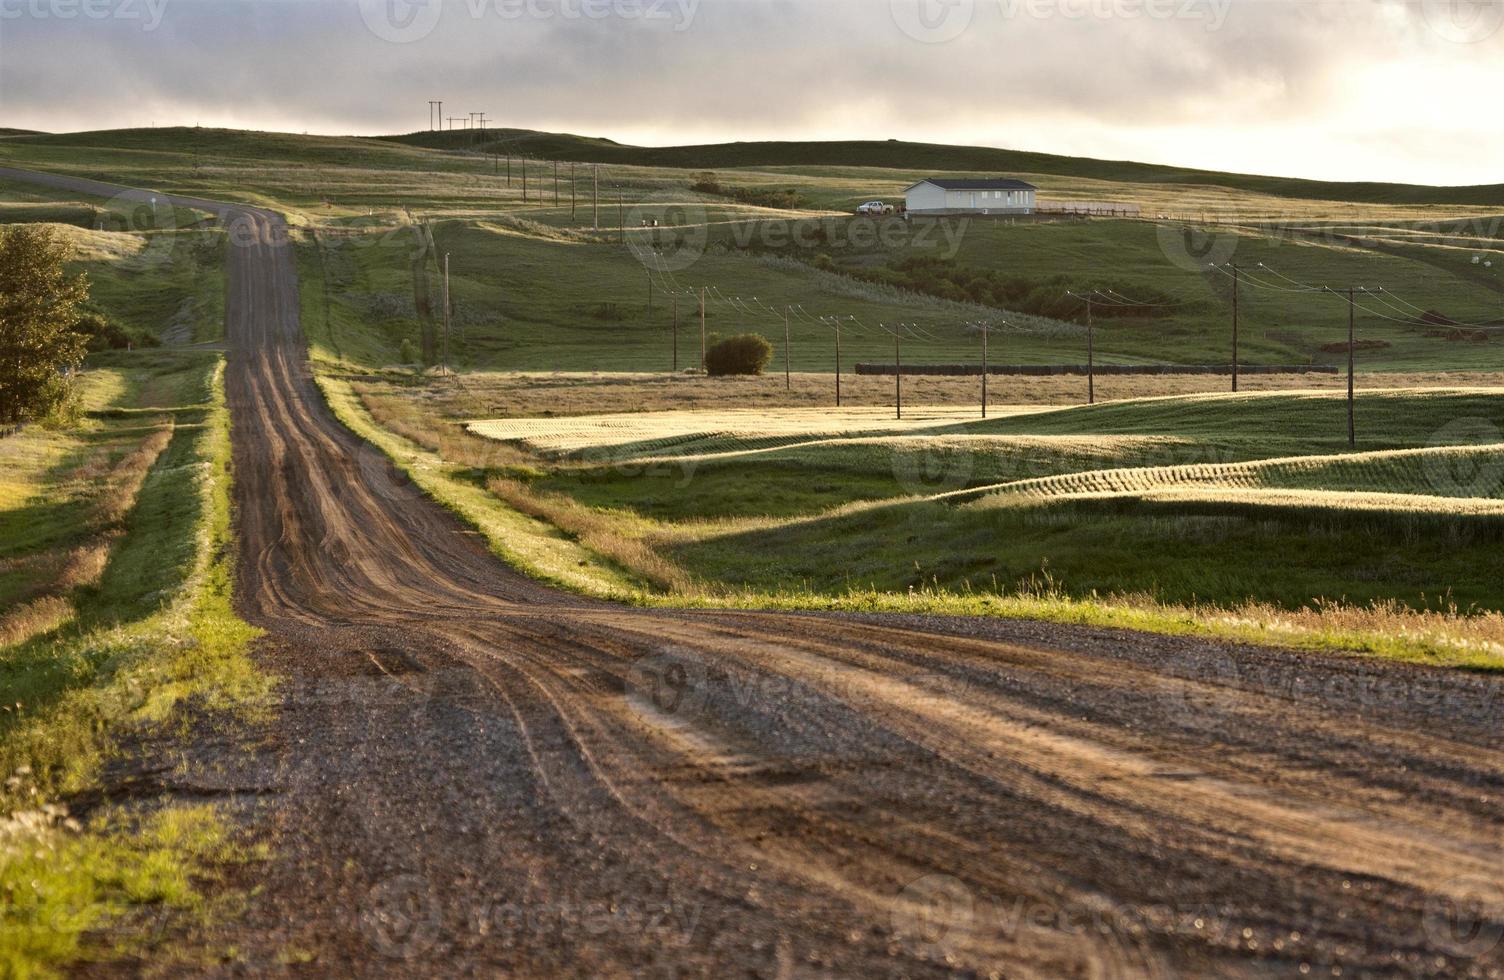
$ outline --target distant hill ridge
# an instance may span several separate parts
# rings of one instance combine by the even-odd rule
[[[1279,197],[1393,205],[1447,205],[1504,209],[1504,184],[1449,187],[1392,183],[1325,181],[1218,172],[1153,164],[1074,157],[1028,151],[896,141],[750,142],[643,148],[601,138],[518,129],[463,130],[376,137],[339,137],[188,127],[172,127],[49,134],[0,128],[8,142],[174,153],[190,152],[245,159],[296,159],[319,165],[412,166],[431,152],[501,152],[541,159],[696,170],[762,167],[866,167],[903,171],[913,174],[973,173],[1053,175],[1134,184],[1174,184],[1216,186]]]

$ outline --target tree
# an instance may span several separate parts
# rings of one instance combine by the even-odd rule
[[[706,373],[711,376],[738,375],[760,375],[770,360],[774,350],[765,338],[757,334],[749,333],[730,337],[715,344],[706,351]]]
[[[86,276],[67,276],[64,266],[72,251],[68,243],[58,238],[54,230],[39,225],[22,225],[0,232],[0,426],[45,419],[67,404],[72,388],[70,373],[82,362],[88,339],[76,329],[82,316],[80,306],[89,296]]]

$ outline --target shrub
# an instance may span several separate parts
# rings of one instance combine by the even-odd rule
[[[418,357],[416,347],[410,338],[404,338],[401,342],[399,349],[399,359],[401,364],[406,365],[413,365],[417,363]]]
[[[71,247],[46,226],[20,225],[0,233],[0,366],[0,427],[48,418],[66,407],[72,392],[73,369],[80,364],[87,348],[87,338],[77,330],[82,304],[88,297],[88,281],[83,275],[68,277],[64,265],[71,256]]]
[[[706,353],[706,373],[711,376],[746,375],[760,375],[773,356],[773,347],[762,335],[748,333],[730,337],[709,348]]]

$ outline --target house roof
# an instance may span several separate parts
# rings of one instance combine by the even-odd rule
[[[932,184],[946,190],[1037,190],[1036,186],[1021,180],[1009,178],[928,178],[910,186],[906,191],[926,183]]]

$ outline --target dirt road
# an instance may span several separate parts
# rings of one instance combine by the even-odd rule
[[[341,975],[1172,976],[1499,975],[1504,972],[1504,769],[1500,684],[1488,678],[1381,663],[1026,623],[630,610],[560,595],[502,568],[471,532],[404,482],[325,409],[304,362],[294,264],[277,218],[231,208],[228,394],[233,415],[244,615],[271,631],[262,656],[287,677],[281,711],[243,754],[198,746],[225,784],[257,789],[246,811],[277,847],[247,914],[219,935],[253,971]]]

